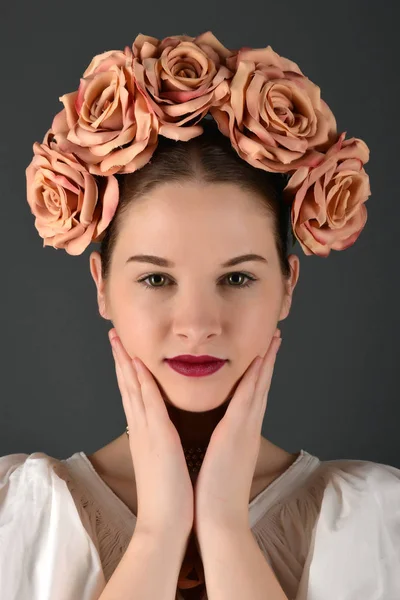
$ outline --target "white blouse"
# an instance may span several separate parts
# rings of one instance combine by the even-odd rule
[[[249,503],[249,526],[262,552],[273,569],[289,600],[400,600],[400,470],[393,466],[359,460],[340,460],[322,461],[302,449],[297,459],[287,470]],[[2,600],[97,600],[125,552],[135,528],[136,517],[98,475],[85,453],[81,451],[61,461],[42,452],[13,454],[0,457],[0,595]],[[183,600],[178,589],[175,600]]]

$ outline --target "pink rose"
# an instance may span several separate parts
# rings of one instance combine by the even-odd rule
[[[346,131],[339,136],[337,141],[322,157],[319,164],[315,168],[302,167],[292,175],[284,191],[285,200],[293,200],[291,212],[292,230],[306,255],[328,256],[331,250],[344,250],[355,243],[367,221],[367,210],[364,204],[371,193],[369,178],[362,166],[369,161],[369,149],[363,140],[354,138],[345,140]]]
[[[111,51],[95,56],[84,73],[77,91],[66,94],[59,98],[66,107],[55,116],[52,125],[52,130],[57,137],[59,148],[66,152],[72,152],[87,164],[90,173],[105,176],[117,173],[129,173],[141,168],[149,161],[157,145],[157,119],[136,84],[133,75],[133,57],[131,49],[127,46],[124,51]]]
[[[225,65],[225,61],[232,53],[219,42],[209,30],[197,37],[190,37],[186,35],[168,37],[160,41],[155,38],[139,34],[133,43],[132,50],[136,59],[134,72],[137,83],[158,118],[160,125],[159,133],[167,138],[186,141],[201,134],[204,130],[198,123],[208,111],[210,106],[218,106],[229,94],[229,86],[227,81],[233,74]]]
[[[97,239],[110,223],[118,204],[119,192],[117,180],[113,175],[101,178],[101,189],[100,193],[95,179],[73,154],[61,152],[53,138],[53,134],[50,128],[45,135],[42,143],[35,142],[33,146],[34,156],[26,170],[27,198],[32,213],[35,217],[35,227],[44,240],[43,247],[48,246],[65,249],[69,255],[80,255],[92,241],[98,241]]]
[[[218,124],[220,130],[231,139],[231,143],[240,156],[255,167],[274,172],[290,172],[302,166],[312,166],[318,162],[318,151],[323,151],[329,147],[337,137],[336,120],[330,109],[320,96],[320,88],[303,75],[296,63],[280,56],[269,47],[255,50],[243,48],[227,59],[226,65],[236,73],[230,83],[230,97],[221,106],[210,108],[210,112]]]

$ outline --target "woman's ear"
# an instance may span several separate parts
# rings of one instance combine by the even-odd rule
[[[289,279],[285,283],[285,295],[282,303],[281,312],[278,321],[284,320],[289,314],[292,302],[293,297],[293,293],[298,281],[300,268],[300,261],[298,256],[292,253],[288,258],[290,266],[291,272]]]
[[[110,320],[108,315],[106,299],[105,283],[102,277],[101,266],[101,256],[99,252],[93,251],[90,255],[89,259],[90,261],[90,270],[97,289],[97,299],[99,311],[100,315],[105,319]]]

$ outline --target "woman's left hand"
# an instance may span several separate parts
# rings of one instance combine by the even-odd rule
[[[274,368],[276,355],[281,343],[280,330],[278,328],[264,357],[256,357],[250,365],[239,384],[222,419],[218,423],[212,434],[194,489],[194,530],[199,538],[203,531],[220,527],[231,529],[249,529],[248,508],[252,483],[261,443],[261,430]]]

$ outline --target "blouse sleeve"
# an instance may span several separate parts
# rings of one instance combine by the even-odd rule
[[[8,600],[97,600],[106,585],[99,556],[95,546],[80,518],[77,508],[65,482],[57,473],[56,460],[41,452],[30,454],[13,454],[0,457],[0,583],[1,597]]]
[[[400,600],[400,470],[393,466],[365,461],[330,461],[333,467],[327,470],[327,478],[320,511],[313,530],[310,547],[296,596],[296,600]]]

